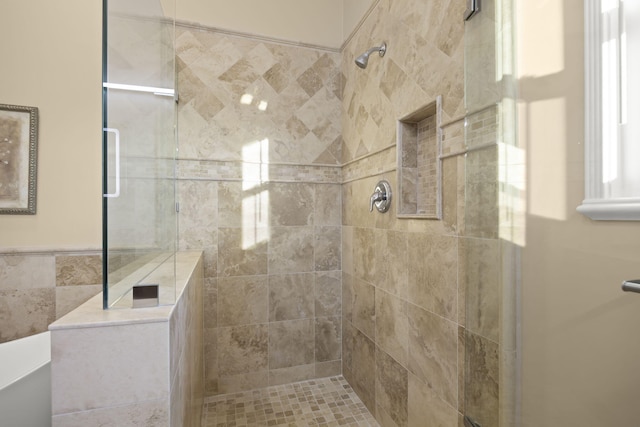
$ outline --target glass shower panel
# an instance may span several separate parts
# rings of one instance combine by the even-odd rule
[[[513,427],[517,405],[516,380],[516,345],[515,341],[516,311],[515,290],[517,286],[517,262],[520,245],[518,214],[521,181],[514,173],[522,170],[517,163],[522,160],[516,145],[515,130],[515,107],[512,0],[482,0],[481,11],[465,23],[465,100],[466,104],[465,127],[465,215],[464,236],[461,240],[462,277],[465,284],[464,377],[464,413],[470,425],[472,421],[483,426]]]
[[[103,151],[104,155],[103,241],[104,255],[104,307],[132,307],[132,287],[138,285],[159,285],[159,304],[172,304],[175,300],[175,258],[177,234],[175,183],[176,135],[174,28],[173,5],[157,0],[105,0],[104,7],[103,63],[104,129]]]

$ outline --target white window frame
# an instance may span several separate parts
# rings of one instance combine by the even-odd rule
[[[622,13],[619,8],[615,14],[604,15],[601,11],[605,2],[610,7],[613,1],[618,6],[624,3],[620,0],[585,0],[585,31],[584,35],[585,47],[585,199],[577,209],[581,213],[595,220],[640,220],[640,194],[625,194],[614,197],[609,195],[604,183],[606,179],[603,165],[607,162],[618,162],[619,144],[631,144],[616,136],[620,133],[611,126],[610,110],[602,105],[620,101],[625,92],[625,85],[620,77],[624,62],[625,43],[620,37],[620,20]],[[622,45],[617,51],[621,54],[610,57],[611,52],[604,51],[604,42],[614,40],[618,47]],[[607,134],[609,139],[605,143],[603,134]],[[609,113],[609,120],[604,116]],[[640,158],[637,165],[640,169]]]

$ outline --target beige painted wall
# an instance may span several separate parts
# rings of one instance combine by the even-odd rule
[[[101,132],[101,1],[67,0],[54,2],[43,0],[24,1],[18,0],[4,0],[0,6],[0,54],[2,61],[0,84],[0,103],[33,106],[39,107],[37,215],[0,215],[0,248],[34,248],[99,247],[101,243]]]
[[[578,0],[518,2],[518,43],[520,90],[519,114],[520,140],[527,157],[527,195],[526,240],[523,254],[522,313],[523,364],[522,371],[523,426],[638,426],[637,388],[640,378],[636,363],[640,355],[640,342],[637,337],[640,320],[640,296],[620,291],[621,281],[640,277],[640,223],[593,221],[575,212],[584,195],[583,126],[583,2]]]
[[[343,38],[345,39],[349,37],[357,25],[359,24],[363,17],[369,10],[372,4],[378,0],[342,0],[342,20]]]
[[[227,3],[222,7],[219,2],[214,2],[198,0],[180,0],[177,5],[176,16],[178,20],[213,27],[246,33],[335,48],[339,48],[343,42],[342,19],[342,0],[325,0],[321,1],[311,0],[240,0]]]

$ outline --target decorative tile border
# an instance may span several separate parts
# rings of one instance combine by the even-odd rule
[[[179,180],[241,181],[246,180],[252,181],[275,182],[322,183],[331,184],[340,184],[343,180],[340,166],[293,165],[285,164],[266,164],[232,161],[198,160],[180,159],[178,163],[178,171],[177,175]]]
[[[335,53],[340,53],[341,49],[307,43],[299,42],[278,38],[259,35],[251,33],[241,32],[209,26],[206,26],[198,23],[194,23],[186,21],[178,20],[175,26],[187,30],[205,31],[235,37],[246,39],[251,39],[258,42],[264,42],[289,46],[319,50]]]
[[[396,152],[396,145],[394,144],[376,152],[367,155],[346,163],[343,166],[343,183],[346,183],[376,175],[383,173],[394,171],[397,169]]]

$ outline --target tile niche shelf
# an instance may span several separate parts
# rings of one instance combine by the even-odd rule
[[[397,143],[398,153],[397,160],[398,188],[397,217],[404,218],[441,219],[441,169],[440,160],[442,136],[441,125],[441,109],[442,99],[439,95],[434,101],[409,114],[397,122]]]

